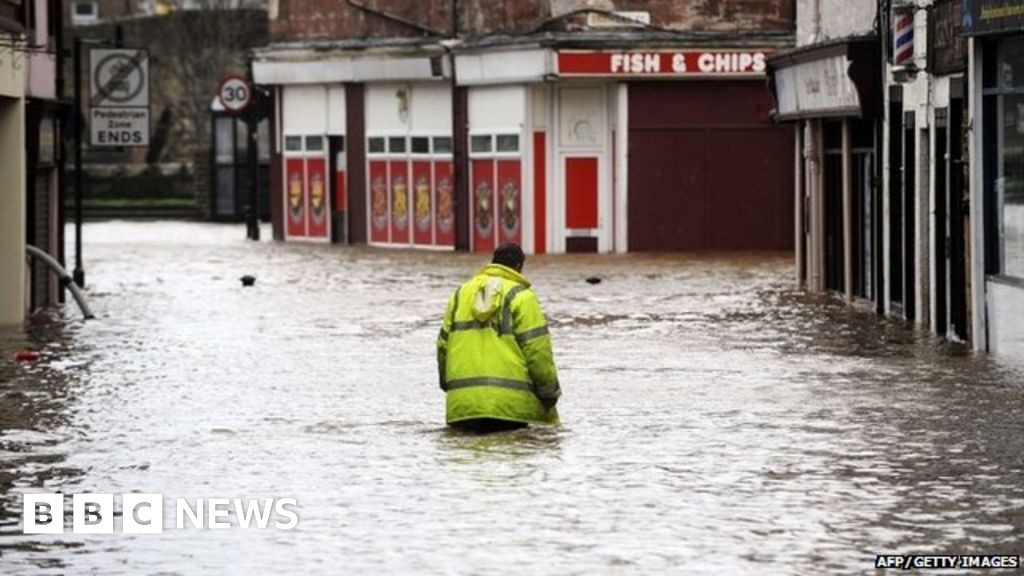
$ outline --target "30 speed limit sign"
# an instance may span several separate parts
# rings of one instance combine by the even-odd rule
[[[249,83],[243,78],[239,76],[229,76],[221,82],[218,92],[219,101],[226,111],[234,113],[243,111],[250,104],[252,97],[252,89]]]

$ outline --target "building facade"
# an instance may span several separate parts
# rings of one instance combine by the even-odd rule
[[[913,322],[952,341],[965,342],[974,340],[969,314],[970,279],[969,272],[971,219],[967,201],[965,144],[970,130],[966,115],[965,74],[967,70],[966,42],[960,32],[961,2],[957,0],[895,4],[883,17],[890,48],[883,62],[886,118],[884,172],[888,273],[882,304],[885,312]]]
[[[983,0],[963,0],[962,31],[968,38],[967,98],[969,105],[967,117],[970,126],[969,153],[970,220],[974,225],[970,234],[971,282],[974,287],[971,300],[975,348],[1024,360],[1024,7],[1018,2],[999,2]]]
[[[804,0],[798,3],[797,47],[770,60],[773,88],[777,102],[776,119],[793,127],[796,161],[794,185],[796,274],[800,283],[815,291],[829,290],[843,295],[847,300],[862,299],[874,302],[882,289],[881,254],[882,211],[879,182],[882,121],[879,39],[875,29],[876,6],[868,2],[843,2],[828,0]]]
[[[810,290],[836,292],[850,302],[863,301],[880,313],[903,318],[954,341],[970,341],[970,216],[966,209],[965,144],[967,133],[964,75],[967,67],[965,44],[959,30],[961,7],[959,0],[884,3],[805,0],[799,4],[798,49],[771,60],[779,120],[797,120],[799,158],[794,188],[797,210],[797,277]]]
[[[4,206],[0,222],[0,325],[18,325],[24,320],[26,313],[56,303],[62,296],[59,285],[51,271],[36,261],[26,262],[26,244],[34,245],[59,260],[63,260],[61,208],[61,163],[59,142],[65,115],[57,97],[59,77],[56,55],[60,49],[60,2],[45,0],[6,0],[0,3],[0,172],[4,175],[0,184],[0,195]]]
[[[19,10],[21,3],[0,2],[0,171],[4,176],[0,181],[0,198],[5,208],[0,213],[0,283],[0,325],[13,325],[22,323],[25,313],[26,278],[25,247],[26,202],[25,187],[25,75],[21,66],[16,63],[21,58],[25,39],[25,30]]]
[[[839,3],[828,0],[804,0],[798,4],[798,47],[769,61],[779,120],[795,122],[798,156],[795,181],[797,277],[810,290],[835,292],[850,301],[864,300],[879,313],[904,319],[946,339],[1006,357],[1024,359],[1024,289],[1022,205],[1024,112],[1022,74],[1024,70],[1024,8],[1017,2],[978,0],[911,0],[880,3]]]
[[[26,150],[26,223],[27,241],[60,261],[64,262],[63,221],[63,156],[60,144],[68,118],[68,106],[60,100],[58,88],[62,81],[57,55],[61,50],[61,2],[49,0],[24,0],[32,3],[26,22],[31,40],[26,58],[25,142]],[[58,277],[42,262],[29,260],[29,275],[28,309],[32,311],[57,303],[63,296]]]
[[[275,91],[272,192],[276,236],[290,240],[366,242],[373,245],[487,251],[506,241],[520,242],[528,252],[743,249],[789,249],[792,245],[792,130],[771,122],[771,98],[765,86],[767,58],[792,45],[793,3],[779,0],[755,8],[742,3],[691,3],[701,9],[682,10],[684,2],[605,2],[600,9],[568,2],[520,2],[508,7],[480,1],[397,3],[388,12],[352,3],[328,6],[312,0],[293,0],[270,4],[272,45],[254,53],[254,79]]]

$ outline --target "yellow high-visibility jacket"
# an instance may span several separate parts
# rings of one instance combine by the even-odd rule
[[[491,418],[509,421],[560,424],[555,404],[561,393],[546,321],[529,281],[514,269],[498,264],[490,264],[479,271],[477,275],[454,292],[449,299],[437,343],[437,356],[441,388],[446,391],[446,415],[448,423],[478,418]]]

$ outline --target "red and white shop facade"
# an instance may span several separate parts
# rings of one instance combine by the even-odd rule
[[[490,251],[501,242],[519,242],[528,253],[605,252],[747,248],[790,248],[792,239],[792,131],[772,125],[764,62],[774,48],[740,49],[573,50],[535,47],[465,51],[453,55],[345,56],[290,61],[268,50],[256,56],[254,71],[257,83],[275,85],[277,144],[280,148],[284,239],[363,242],[383,246]],[[454,173],[461,166],[465,172],[460,194]],[[346,227],[341,239],[331,227]]]

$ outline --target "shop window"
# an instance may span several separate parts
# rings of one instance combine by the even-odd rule
[[[433,150],[435,154],[448,154],[452,153],[452,137],[433,137]]]
[[[411,152],[415,154],[430,154],[430,139],[427,137],[411,137]]]
[[[302,152],[302,137],[298,136],[285,136],[285,152]]]
[[[496,136],[496,152],[513,153],[517,153],[519,150],[519,135],[508,135],[500,134]]]
[[[1024,279],[1024,38],[1000,40],[997,50],[996,78],[998,87],[996,91],[996,108],[997,152],[995,190],[998,216],[1001,274]]]
[[[368,153],[373,154],[380,154],[385,152],[385,141],[383,137],[372,137],[368,139]]]
[[[471,153],[490,153],[492,150],[492,137],[489,135],[475,135],[470,137],[470,149]]]
[[[406,153],[406,141],[405,137],[389,137],[388,140],[388,152],[392,154]]]
[[[983,120],[987,143],[992,147],[985,150],[983,159],[985,206],[984,214],[985,246],[985,273],[1024,278],[1024,37],[1002,39],[985,43],[983,67]]]

